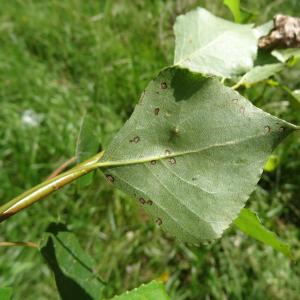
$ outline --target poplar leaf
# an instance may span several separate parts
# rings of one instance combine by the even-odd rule
[[[198,8],[182,16],[178,16],[174,28],[176,40],[174,64],[183,67],[190,69],[192,71],[207,74],[230,78],[231,77],[241,75],[252,68],[257,52],[257,45],[258,37],[252,25],[242,25],[231,22],[215,16],[203,8]]]
[[[297,127],[273,116],[257,108],[235,91],[223,85],[217,80],[176,67],[164,70],[148,85],[132,115],[110,144],[101,161],[107,179],[136,199],[154,219],[157,225],[184,241],[193,243],[218,238],[238,215],[259,180],[268,157],[279,142]]]

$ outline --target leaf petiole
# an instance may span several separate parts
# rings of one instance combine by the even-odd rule
[[[69,170],[55,177],[51,178],[47,180],[27,191],[18,196],[0,207],[0,222],[4,221],[15,214],[49,195],[55,191],[60,189],[66,185],[83,176],[93,171],[99,167],[97,164],[102,157],[105,152],[101,152],[96,155],[80,164]]]

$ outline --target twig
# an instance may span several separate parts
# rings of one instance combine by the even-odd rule
[[[35,248],[39,248],[38,244],[31,242],[0,242],[0,247],[18,246],[21,246]]]

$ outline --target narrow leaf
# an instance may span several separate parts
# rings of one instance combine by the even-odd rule
[[[276,64],[269,64],[261,66],[256,66],[244,75],[242,76],[237,85],[237,86],[246,85],[244,86],[252,85],[261,81],[265,80],[279,72],[283,70],[284,68],[284,64],[278,63],[274,63]]]
[[[96,123],[94,119],[85,115],[84,115],[81,121],[80,129],[76,145],[76,157],[77,163],[80,163],[96,154],[98,152],[99,144],[98,137],[96,137],[95,127]],[[78,180],[77,183],[80,187],[88,186],[93,180],[94,173],[90,173],[83,177]]]
[[[281,252],[285,255],[291,258],[292,256],[291,250],[288,244],[281,241],[276,235],[276,234],[264,227],[258,217],[256,213],[248,209],[243,209],[240,214],[238,218],[233,222],[241,231],[250,236],[264,243],[265,244],[270,246],[276,250]]]
[[[119,296],[112,298],[112,300],[170,300],[170,299],[165,290],[165,288],[163,284],[156,281],[152,281],[152,282],[146,285],[143,285],[129,292],[127,292]]]
[[[252,25],[242,25],[233,23],[215,16],[203,8],[199,8],[184,15],[179,16],[176,21],[174,28],[176,40],[174,64],[180,66],[190,69],[192,71],[224,77],[230,77],[244,74],[253,67],[253,62],[256,56],[257,50],[257,38],[252,28]]]
[[[271,52],[273,56],[277,58],[280,61],[284,63],[285,62],[292,59],[294,61],[296,61],[300,59],[300,49],[298,48],[290,48],[288,49],[280,49],[274,50]]]
[[[0,288],[0,299],[3,300],[10,300],[12,297],[12,288],[7,287],[5,288]]]
[[[224,4],[229,8],[232,13],[234,17],[235,22],[240,23],[241,21],[240,4],[240,0],[224,0]]]
[[[96,264],[92,258],[84,252],[74,234],[68,232],[64,226],[60,224],[52,224],[49,228],[49,233],[46,234],[44,243],[41,249],[42,254],[54,274],[58,291],[62,299],[67,300],[71,299],[78,300],[86,299],[87,300],[100,300],[102,292],[104,286],[100,279],[93,271]]]
[[[135,198],[154,218],[156,223],[183,241],[194,243],[205,240],[218,238],[237,216],[257,184],[269,155],[279,142],[297,127],[270,115],[257,108],[235,91],[222,85],[218,80],[206,77],[175,67],[164,70],[149,84],[131,117],[110,144],[101,161],[102,167],[108,166],[104,173],[108,180]]]

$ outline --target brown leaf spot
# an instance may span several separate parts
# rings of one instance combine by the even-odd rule
[[[155,165],[156,164],[156,160],[152,160],[151,162],[150,160],[151,165]]]
[[[167,89],[167,87],[168,87],[166,82],[161,82],[161,89]]]
[[[169,160],[170,163],[172,164],[176,164],[176,159],[173,157],[172,156]]]
[[[166,151],[165,149],[165,154],[168,155],[172,154],[171,153],[171,151],[167,149]]]
[[[238,102],[238,99],[236,98],[231,100],[233,101],[232,102],[235,104],[239,103]]]
[[[146,200],[145,199],[141,197],[140,199],[139,197],[139,201],[143,206],[146,202]]]
[[[270,133],[271,131],[271,127],[269,126],[265,126],[264,128],[266,133]]]
[[[105,174],[106,177],[109,182],[113,183],[115,180],[113,176],[109,174]]]
[[[139,136],[135,136],[132,140],[129,141],[132,143],[136,143],[136,144],[140,141],[140,137]]]
[[[152,204],[153,206],[153,201],[149,199],[147,202],[147,204],[151,206]]]
[[[159,113],[160,109],[158,107],[154,109],[154,114],[157,116]]]
[[[161,224],[162,226],[162,219],[160,218],[156,218],[155,223],[156,221],[156,224],[160,226]]]

